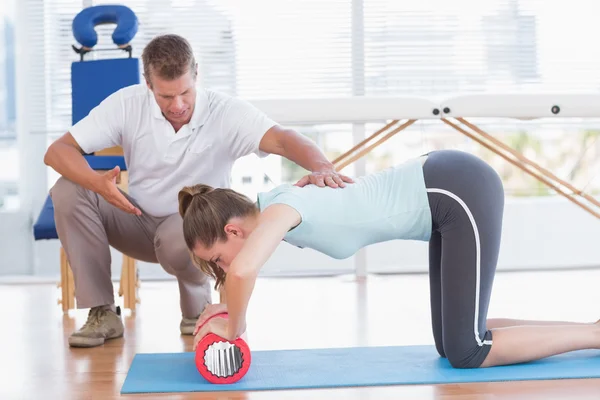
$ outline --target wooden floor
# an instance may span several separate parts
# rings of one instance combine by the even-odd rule
[[[88,310],[77,310],[64,317],[56,301],[59,292],[54,285],[0,285],[1,356],[0,399],[113,399],[117,398],[202,399],[304,399],[308,398],[355,399],[409,398],[414,399],[560,399],[569,397],[577,399],[598,399],[600,395],[600,380],[569,380],[334,389],[321,390],[271,391],[244,393],[201,393],[154,395],[119,395],[133,356],[138,352],[179,352],[191,350],[191,337],[180,337],[177,287],[175,282],[143,282],[141,290],[142,303],[134,317],[125,312],[126,336],[93,349],[69,349],[67,342],[68,335],[85,321]],[[370,276],[366,282],[359,283],[348,277],[293,279],[262,279],[258,282],[249,312],[249,340],[252,350],[379,345],[433,344],[429,322],[427,275],[400,275],[396,276]],[[600,318],[600,270],[570,272],[501,273],[497,277],[489,317],[501,317],[594,321]]]

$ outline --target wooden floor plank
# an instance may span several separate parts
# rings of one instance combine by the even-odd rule
[[[463,384],[401,386],[315,390],[167,394],[161,395],[119,395],[133,356],[138,352],[174,352],[191,351],[192,338],[179,335],[180,312],[177,283],[170,282],[143,282],[140,291],[141,302],[134,316],[125,311],[125,336],[97,348],[73,349],[68,347],[68,336],[86,320],[87,310],[74,310],[65,317],[56,301],[60,294],[54,284],[0,285],[1,319],[0,339],[2,343],[0,399],[204,399],[301,399],[312,398],[345,399],[495,399],[597,399],[600,393],[600,380],[594,379]],[[356,282],[350,277],[260,279],[256,286],[248,317],[251,350],[384,345],[432,344],[426,275],[395,275],[391,276],[370,276],[366,282]],[[600,278],[600,270],[566,272],[502,273],[498,275],[489,317],[499,317],[593,321],[599,319],[600,292],[596,288]]]

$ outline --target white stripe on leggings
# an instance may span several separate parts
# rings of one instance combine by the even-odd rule
[[[474,232],[476,247],[476,286],[474,322],[474,330],[475,338],[479,346],[492,344],[492,340],[486,340],[482,341],[480,338],[478,328],[479,308],[480,286],[480,269],[481,259],[480,238],[476,222],[469,208],[463,200],[455,194],[443,189],[428,188],[427,192],[439,193],[447,195],[455,200],[463,207],[471,222]]]

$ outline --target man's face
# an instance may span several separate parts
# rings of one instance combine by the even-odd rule
[[[182,125],[189,122],[194,111],[196,95],[196,71],[188,71],[183,75],[173,80],[165,80],[156,75],[151,73],[150,79],[147,82],[148,86],[152,91],[161,111],[167,120],[173,124],[178,125]]]

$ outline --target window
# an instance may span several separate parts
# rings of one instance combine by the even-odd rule
[[[533,0],[450,1],[402,2],[391,0],[364,0],[364,86],[366,95],[401,95],[443,98],[457,94],[506,92],[513,93],[597,93],[600,86],[600,59],[593,35],[589,35],[589,27],[594,25],[594,17],[600,9],[600,5],[592,0],[575,0],[567,5]],[[524,121],[487,119],[479,122],[487,131],[576,186],[592,193],[600,193],[600,178],[595,175],[600,168],[599,120],[572,121],[544,120]],[[490,162],[503,177],[507,194],[517,196],[554,195],[553,191],[488,150],[445,125],[434,121],[420,121],[394,137],[367,156],[367,171],[372,172],[428,150],[440,148],[458,148],[477,154]],[[368,135],[382,126],[372,124],[366,130]]]
[[[0,211],[11,211],[19,207],[18,196],[19,160],[16,136],[16,104],[15,81],[15,0],[5,0],[0,8]]]
[[[401,2],[394,0],[253,0],[127,0],[120,3],[131,7],[141,20],[139,31],[133,42],[134,56],[139,57],[146,43],[155,35],[166,32],[182,33],[193,44],[200,66],[201,85],[245,98],[270,98],[329,97],[359,95],[411,95],[441,98],[459,93],[510,92],[522,93],[543,92],[596,93],[600,87],[600,52],[589,32],[600,5],[592,0],[576,0],[569,3],[569,13],[564,13],[564,5],[536,0],[493,0],[476,3],[464,0],[451,1]],[[70,46],[75,43],[71,31],[71,20],[83,6],[111,3],[107,0],[47,0],[31,30],[39,29],[36,37],[43,37],[45,62],[40,68],[40,93],[47,93],[31,107],[36,131],[62,133],[70,126],[70,62],[78,58]],[[485,121],[490,132],[500,134],[515,145],[531,147],[527,152],[546,166],[572,165],[572,170],[561,168],[562,177],[573,175],[584,184],[598,168],[597,122],[586,120],[575,126],[560,122],[537,121],[529,122]],[[492,155],[442,124],[425,121],[416,124],[392,139],[367,157],[367,171],[374,171],[434,147],[462,146],[494,159]],[[352,147],[352,125],[304,126],[297,129],[318,141],[327,155],[333,157]],[[306,172],[284,159],[274,163],[253,163],[276,183],[293,181]],[[535,181],[520,177],[509,169],[504,174],[515,193],[547,193],[537,189]],[[111,25],[97,27],[100,38],[98,47],[111,47]],[[547,140],[542,133],[549,127],[559,139]],[[262,177],[252,172],[254,185],[268,185]],[[92,57],[114,57],[114,52],[97,52]],[[366,127],[367,136],[377,128],[376,123]],[[232,181],[242,182],[240,174]]]

